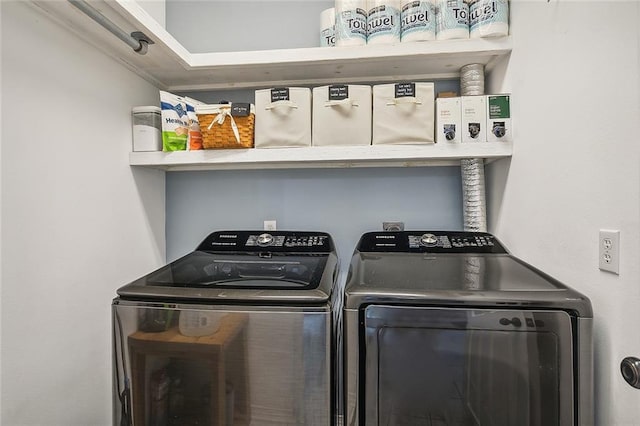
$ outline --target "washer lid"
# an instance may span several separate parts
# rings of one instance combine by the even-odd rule
[[[592,316],[591,305],[588,298],[544,273],[509,254],[491,234],[427,232],[374,233],[363,236],[352,260],[349,279],[345,288],[345,308],[356,309],[369,304],[378,303],[430,305],[517,306],[531,308],[541,307],[577,311],[583,316]],[[413,246],[408,242],[412,236],[420,236],[425,234],[436,235],[435,242],[430,238]],[[394,238],[387,238],[388,243],[382,243],[386,238],[375,238],[375,235],[394,234]],[[444,235],[450,243],[456,240],[457,247],[452,244],[442,244]],[[475,244],[476,237],[481,237],[485,244]],[[464,240],[468,242],[467,246],[457,244]]]
[[[195,251],[119,289],[118,294],[124,298],[185,299],[204,299],[225,302],[269,301],[273,302],[320,303],[327,301],[331,294],[337,261],[332,241],[327,234],[311,233],[275,232],[271,234],[243,231],[239,232],[219,232],[211,234]]]

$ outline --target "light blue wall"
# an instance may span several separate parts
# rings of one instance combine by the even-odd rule
[[[363,232],[381,229],[383,221],[396,220],[404,221],[407,228],[418,229],[462,229],[460,172],[458,167],[432,167],[428,168],[390,168],[239,171],[185,172],[168,173],[166,182],[167,258],[172,260],[191,251],[212,231],[226,229],[262,229],[264,219],[276,219],[278,229],[327,231],[334,237],[342,262],[347,262],[359,237]]]

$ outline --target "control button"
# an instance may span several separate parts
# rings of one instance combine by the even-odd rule
[[[274,243],[274,237],[270,234],[266,233],[262,234],[260,234],[257,239],[257,244],[260,246],[268,246]]]
[[[436,245],[438,240],[436,236],[433,234],[423,234],[420,239],[420,242],[422,245],[431,247]]]
[[[441,241],[444,249],[449,249],[452,247],[449,239],[446,235],[441,237]]]

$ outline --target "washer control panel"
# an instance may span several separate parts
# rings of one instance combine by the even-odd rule
[[[305,252],[328,253],[334,251],[333,243],[329,234],[321,232],[267,231],[219,231],[211,234],[200,244],[196,250],[209,251],[240,251],[255,252],[260,251],[285,252]]]
[[[358,245],[358,251],[363,252],[415,252],[438,253],[508,253],[493,235],[487,233],[473,232],[443,231],[399,231],[397,232],[371,232],[363,235]]]

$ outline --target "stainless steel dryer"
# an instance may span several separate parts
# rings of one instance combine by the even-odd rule
[[[590,301],[583,295],[509,254],[493,236],[484,232],[369,232],[361,237],[353,256],[344,296],[345,362],[345,425],[389,425],[560,426],[593,424],[592,311]]]
[[[338,263],[333,241],[328,234],[319,232],[222,231],[212,233],[191,253],[119,289],[112,305],[114,336],[114,425],[308,425],[333,425],[336,401],[335,364],[335,325],[340,312],[341,292],[334,291]]]

